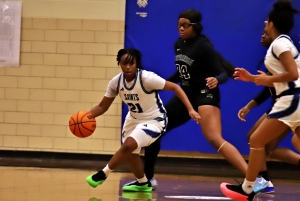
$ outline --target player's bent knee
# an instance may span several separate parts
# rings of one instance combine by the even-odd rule
[[[138,148],[138,145],[135,139],[131,137],[128,137],[125,141],[121,148],[121,151],[125,153],[131,153],[136,149]]]
[[[208,141],[210,145],[214,147],[214,149],[218,150],[223,143],[224,143],[224,139],[220,138],[207,138],[207,142]]]
[[[247,135],[247,140],[248,144],[250,141],[250,139],[253,133],[251,130]]]
[[[273,150],[274,149],[265,148],[265,152],[267,157],[271,157]]]
[[[249,141],[250,148],[251,147],[265,147],[266,144],[262,144],[262,140],[260,139],[256,136],[251,135]]]

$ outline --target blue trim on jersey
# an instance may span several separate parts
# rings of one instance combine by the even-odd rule
[[[299,94],[295,94],[294,96],[293,94],[293,99],[290,106],[284,110],[272,113],[268,115],[268,118],[276,118],[276,119],[285,117],[290,115],[296,111],[299,105],[299,99],[300,95]]]
[[[160,112],[163,114],[166,114],[167,113],[165,109],[160,101],[161,99],[159,97],[158,91],[155,91],[155,94],[156,102]]]
[[[288,86],[290,89],[295,88],[295,83],[293,82],[288,82]],[[281,36],[277,39],[282,38],[286,38],[287,39],[294,45],[293,41],[287,36],[283,35],[284,36]],[[276,56],[276,55],[273,50],[273,46],[271,50],[273,56],[278,60],[280,59]],[[299,51],[298,54],[293,58],[296,59],[297,59],[299,55]]]
[[[291,89],[295,88],[296,84],[295,86],[295,82],[288,82],[288,87]]]
[[[119,93],[120,83],[121,78],[122,74],[123,73],[120,73],[117,86],[117,93]]]
[[[283,35],[284,36],[281,36],[277,39],[282,38],[286,38],[287,39],[295,46],[292,40],[287,36]],[[273,56],[278,60],[280,60],[276,55],[273,50],[273,45],[271,51]],[[299,57],[299,51],[298,54],[293,58],[296,59]],[[296,46],[295,48],[297,49]]]
[[[144,70],[140,70],[139,74],[140,84],[143,91],[147,94],[151,94],[156,90],[150,91],[150,92],[146,90],[143,84],[142,79],[142,71]]]
[[[159,122],[166,120],[165,119],[161,117],[156,117],[158,118],[153,119]]]
[[[160,112],[165,116],[163,117],[164,121],[163,134],[166,130],[167,124],[168,123],[167,120],[167,113],[160,100],[161,100],[159,97],[158,91],[155,91],[155,96],[157,101],[156,102]]]
[[[134,82],[132,86],[131,87],[127,87],[126,84],[126,80],[125,82],[126,79],[124,73],[122,73],[123,77],[123,82],[124,88],[126,88],[128,90],[132,90],[134,87],[136,83],[137,79],[138,70],[137,70]]]
[[[166,130],[167,124],[168,123],[167,119],[167,115],[165,113],[163,119],[162,117],[158,117],[154,119],[155,121],[159,122],[164,121],[164,126],[162,128],[162,132],[163,134]]]
[[[168,122],[167,114],[164,114],[164,122],[163,133],[167,132],[166,131],[167,126]]]
[[[143,129],[142,129],[144,132],[153,138],[156,138],[160,136],[161,135],[161,131],[160,133],[152,131],[153,130]]]
[[[120,142],[121,140],[121,145],[123,145],[123,141],[122,140],[124,137],[125,131],[123,131],[122,133],[121,131],[121,135]]]

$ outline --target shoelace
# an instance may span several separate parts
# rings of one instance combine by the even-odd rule
[[[232,179],[236,180],[234,181],[240,185],[242,185],[242,182],[240,182],[235,178]]]

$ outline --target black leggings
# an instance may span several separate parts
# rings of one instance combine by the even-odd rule
[[[161,137],[162,137],[171,130],[184,124],[191,119],[189,115],[188,111],[185,106],[182,102],[177,96],[173,96],[167,103],[165,107],[168,117],[168,122],[167,126],[166,131],[162,136],[149,146],[145,148],[144,171],[148,179],[152,179],[154,175],[154,170],[157,157],[161,147],[160,148]],[[212,90],[206,90],[202,93],[196,92],[188,95],[190,101],[194,108],[194,110],[198,111],[198,107],[202,105],[211,105],[220,108],[220,93],[219,88]]]
[[[153,143],[149,146],[145,148],[144,169],[145,174],[146,176],[149,180],[153,178],[154,176],[154,171],[156,160],[161,148],[161,137],[163,136],[171,130],[185,123],[190,120],[190,117],[187,110],[185,106],[177,96],[173,96],[167,103],[165,106],[165,108],[167,112],[168,118],[168,122],[166,132],[159,138]]]

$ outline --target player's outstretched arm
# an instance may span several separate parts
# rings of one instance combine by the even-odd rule
[[[263,87],[265,88],[261,91],[250,101],[241,109],[239,110],[238,114],[238,118],[242,121],[246,121],[245,118],[245,117],[250,111],[252,109],[258,106],[271,97],[270,89],[267,87]]]
[[[99,116],[103,114],[108,110],[115,98],[116,97],[110,98],[104,96],[100,103],[92,108],[89,112],[91,113],[94,118]]]
[[[166,81],[164,88],[163,88],[164,90],[173,91],[179,98],[184,104],[189,112],[190,117],[198,123],[200,123],[199,122],[201,118],[198,112],[195,111],[184,91],[181,88],[181,87],[176,84],[172,83],[173,82]]]
[[[233,76],[235,80],[240,80],[246,82],[254,82],[254,75],[250,73],[250,72],[243,68],[235,68],[235,72],[234,72]]]
[[[238,113],[238,117],[240,120],[245,122],[246,120],[245,118],[248,113],[249,113],[251,109],[257,106],[257,102],[256,104],[255,100],[251,100],[250,102],[241,109],[240,109]]]

